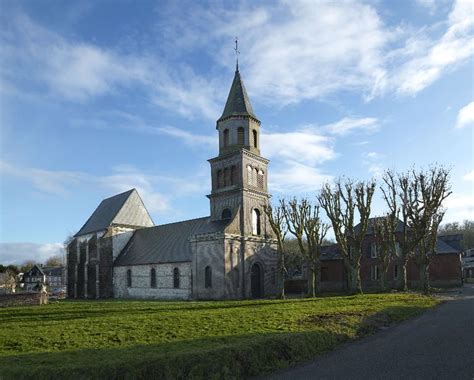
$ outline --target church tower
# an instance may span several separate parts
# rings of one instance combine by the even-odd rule
[[[216,221],[230,219],[239,221],[238,233],[242,236],[267,237],[270,231],[265,222],[266,219],[262,207],[268,203],[267,168],[269,161],[260,155],[260,122],[255,115],[237,66],[232,84],[222,116],[217,121],[216,126],[219,136],[219,155],[210,160],[212,175],[212,191],[209,196],[211,220]]]

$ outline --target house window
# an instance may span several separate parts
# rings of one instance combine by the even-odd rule
[[[378,265],[372,265],[371,268],[371,278],[374,282],[375,281],[380,279],[380,273]]]
[[[397,242],[395,244],[395,253],[397,257],[399,257],[401,252],[401,249],[400,244],[401,243]]]
[[[132,274],[131,269],[128,269],[127,272],[127,287],[132,287]]]
[[[378,248],[376,243],[371,243],[371,258],[377,258],[378,256]]]
[[[150,286],[151,288],[155,288],[157,287],[156,282],[156,271],[153,267],[150,271]]]
[[[253,130],[253,145],[256,149],[258,147],[257,132],[256,130]]]
[[[225,129],[223,133],[223,143],[224,147],[227,147],[229,144],[229,130],[227,129]]]
[[[398,278],[398,266],[396,263],[393,268],[393,276],[394,280],[397,280]]]
[[[205,269],[205,288],[211,288],[212,286],[212,270],[210,266],[206,266]]]
[[[173,287],[175,288],[179,288],[180,286],[180,275],[179,268],[175,267],[173,271]]]
[[[239,127],[237,131],[237,141],[238,145],[244,145],[244,129],[243,127]]]
[[[222,220],[226,220],[231,218],[232,214],[230,209],[227,208],[222,211],[221,218]]]
[[[260,211],[257,209],[253,209],[252,212],[252,234],[255,235],[260,235],[261,233],[261,218]]]

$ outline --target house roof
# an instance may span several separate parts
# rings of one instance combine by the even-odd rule
[[[441,236],[438,236],[435,248],[436,254],[445,254],[460,253],[462,250],[459,248],[455,247],[443,240]]]
[[[212,222],[209,217],[201,218],[147,228],[137,230],[116,260],[114,264],[116,266],[139,265],[155,263],[179,262],[192,261],[192,254],[190,240],[193,235],[223,232],[229,221],[216,222]]]
[[[463,240],[463,234],[448,234],[446,235],[440,235],[439,234],[438,239],[440,239],[446,243],[460,251],[464,250],[463,249],[461,245],[461,241]]]
[[[374,234],[374,225],[376,221],[382,219],[382,217],[372,217],[374,218],[369,218],[367,231],[365,235],[370,235]],[[398,220],[395,232],[403,232],[403,227],[404,225],[402,221],[398,219]],[[354,231],[358,232],[360,228],[360,223],[354,227]]]
[[[257,119],[255,115],[245,88],[238,69],[235,72],[233,81],[227,100],[222,116],[217,120],[219,121],[232,116],[249,116]]]
[[[332,244],[330,245],[321,247],[321,259],[324,260],[337,260],[342,259],[342,255],[338,244]]]
[[[53,276],[58,277],[62,276],[65,268],[61,266],[59,267],[42,267],[42,269],[43,273],[47,276]]]
[[[35,275],[40,274],[38,275],[44,276],[45,274],[42,269],[39,265],[35,265],[25,273],[24,276],[28,276]]]
[[[130,190],[103,200],[86,222],[74,236],[78,236],[103,230],[114,224],[119,225],[124,225],[138,227],[152,227],[154,224],[139,195],[135,188]]]

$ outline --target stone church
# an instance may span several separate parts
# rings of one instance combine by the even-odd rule
[[[103,200],[83,226],[75,235],[68,247],[68,297],[73,298],[109,298],[188,299],[228,299],[259,298],[276,294],[278,281],[277,268],[276,245],[263,208],[269,201],[267,182],[269,161],[260,155],[260,123],[253,110],[237,67],[228,98],[222,115],[217,121],[216,127],[219,137],[219,155],[209,160],[211,168],[212,190],[208,196],[210,203],[210,216],[168,224],[155,226],[137,191],[133,189]]]

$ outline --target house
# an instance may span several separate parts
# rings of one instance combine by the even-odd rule
[[[430,263],[429,272],[431,285],[435,287],[462,286],[461,255],[462,250],[460,244],[463,235],[456,235],[440,235],[437,239],[435,252],[430,254]],[[341,251],[337,244],[322,247],[321,266],[321,289],[328,291],[339,291],[347,288],[347,279]],[[380,288],[380,266],[377,248],[377,241],[374,234],[373,227],[376,218],[370,218],[369,226],[363,242],[360,266],[360,275],[363,289],[367,290]],[[407,264],[407,280],[409,286],[416,287],[419,283],[419,269],[416,262],[412,257]],[[395,259],[389,264],[386,281],[389,287],[396,287],[401,268]],[[400,220],[395,231],[399,239],[404,225]]]
[[[65,276],[66,272],[65,267],[44,267],[40,265],[34,265],[31,269],[23,274],[23,279],[24,289],[28,291],[36,291],[42,289],[43,286],[46,286],[49,291],[55,290],[59,290],[66,286],[66,281]]]
[[[212,189],[208,197],[210,204],[210,215],[195,219],[160,225],[155,225],[137,191],[133,189],[103,200],[85,223],[74,236],[68,247],[67,262],[67,293],[69,298],[106,298],[183,299],[229,299],[256,298],[276,294],[277,284],[276,268],[277,264],[276,245],[270,226],[263,211],[270,197],[267,184],[269,161],[260,155],[260,122],[254,112],[237,66],[223,113],[216,123],[219,145],[218,155],[210,160]]]
[[[461,260],[462,260],[462,264],[463,276],[464,281],[470,283],[474,283],[474,249],[472,248],[463,252]]]

